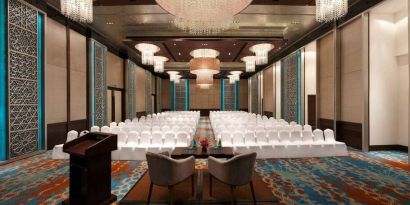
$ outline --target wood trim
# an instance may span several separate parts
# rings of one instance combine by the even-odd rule
[[[70,27],[68,23],[66,23],[66,76],[66,87],[67,85],[66,92],[66,101],[67,99],[66,106],[66,118],[67,122],[70,122],[71,104],[71,61],[71,57],[70,52],[71,48],[70,43]],[[67,124],[67,126],[67,132],[69,129]]]
[[[200,111],[200,116],[209,116],[210,112],[213,111],[220,111],[220,109],[190,109],[190,111]]]
[[[142,116],[146,116],[146,112],[144,111],[142,112],[138,112],[136,113],[136,117],[139,118]]]
[[[119,88],[111,86],[107,86],[108,91],[109,90],[118,91],[124,92],[126,90],[123,88]]]
[[[115,102],[115,90],[111,90],[111,122],[115,122],[115,115],[116,117],[115,109],[115,105],[116,107]]]
[[[273,112],[269,111],[264,111],[263,114],[264,115],[270,118],[271,117],[273,117]]]
[[[333,119],[329,119],[319,118],[319,122],[317,127],[320,129],[324,130],[327,129],[332,129],[333,131],[334,127],[334,121]]]
[[[53,149],[54,145],[61,144],[65,143],[68,130],[75,130],[78,132],[80,132],[84,130],[87,130],[88,125],[88,121],[87,119],[83,119],[81,120],[76,120],[68,122],[64,122],[54,123],[47,124],[47,150]]]
[[[336,134],[336,139],[339,141],[345,142],[348,146],[361,150],[362,148],[362,126],[364,126],[360,123],[357,123],[341,121],[337,121],[336,124],[338,132]]]
[[[369,147],[369,151],[373,151],[390,150],[399,151],[408,152],[408,148],[407,146],[399,145],[370,145]]]

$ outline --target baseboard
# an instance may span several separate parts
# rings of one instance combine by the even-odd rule
[[[269,111],[265,111],[262,113],[266,116],[270,118],[271,117],[273,117],[273,112]]]
[[[399,151],[408,152],[408,148],[407,146],[399,145],[370,145],[369,148],[370,151],[383,151],[381,150],[390,151],[390,150]]]

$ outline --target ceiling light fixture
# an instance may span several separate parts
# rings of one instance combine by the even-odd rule
[[[231,84],[235,84],[236,83],[235,76],[231,74],[231,75],[226,76],[229,78],[229,83]]]
[[[316,0],[316,20],[319,22],[329,22],[337,20],[342,17],[346,15],[348,12],[348,0]]]
[[[175,16],[173,23],[177,27],[192,34],[206,35],[219,33],[233,27],[235,23],[234,16],[247,7],[253,0],[181,0],[156,0],[157,4],[161,6],[166,11]]]
[[[241,61],[245,62],[246,68],[246,72],[255,72],[256,63],[255,65],[256,57],[254,56],[248,56],[241,58]]]
[[[257,64],[255,65],[263,65],[268,63],[268,54],[274,47],[274,45],[267,43],[263,43],[261,44],[257,44],[252,46],[249,50],[254,53],[255,53],[256,57],[255,63]]]
[[[175,80],[177,77],[176,76],[180,73],[177,71],[167,71],[168,75],[169,73],[170,79],[171,82]]]
[[[93,0],[61,0],[60,2],[61,10],[62,14],[68,18],[74,21],[82,23],[92,23],[93,21]]]
[[[154,72],[163,73],[164,71],[164,66],[165,62],[169,60],[168,58],[161,56],[154,56]]]
[[[153,44],[145,43],[140,43],[136,45],[135,44],[135,48],[141,52],[142,57],[142,64],[147,65],[154,65],[154,54],[160,50],[161,49],[157,46]]]
[[[196,49],[192,51],[191,50],[190,55],[194,58],[216,58],[220,54],[217,50],[211,49]]]
[[[182,76],[180,75],[175,75],[174,83],[179,84],[180,82],[180,80]]]
[[[230,74],[234,76],[234,80],[237,81],[241,80],[240,79],[240,75],[242,74],[242,71],[231,71]]]

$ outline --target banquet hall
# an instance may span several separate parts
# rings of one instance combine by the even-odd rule
[[[409,0],[122,0],[0,0],[0,204],[73,204],[77,205],[112,204],[239,204],[410,204],[410,146],[409,33]]]

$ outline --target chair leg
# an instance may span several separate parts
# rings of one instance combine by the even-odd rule
[[[192,196],[194,196],[194,173],[191,177],[191,186]]]
[[[256,200],[254,188],[253,183],[251,180],[250,185],[252,194],[254,205],[256,205]]]
[[[235,187],[236,186],[232,186],[230,187],[231,193],[231,203],[232,205],[236,205],[236,199],[234,191]]]
[[[210,192],[209,190],[211,198],[212,196],[212,175],[209,175],[209,182],[210,186],[209,184],[210,188]]]
[[[147,205],[151,204],[150,203],[151,196],[153,188],[153,184],[151,181],[150,185],[148,197],[147,201]]]

